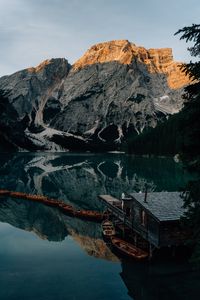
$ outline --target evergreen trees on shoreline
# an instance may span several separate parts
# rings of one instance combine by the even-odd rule
[[[165,155],[174,155],[179,153],[185,161],[193,161],[196,167],[198,168],[200,157],[200,61],[192,62],[182,65],[182,71],[189,75],[191,80],[191,84],[185,88],[184,99],[184,108],[178,113],[171,116],[165,121],[159,123],[156,128],[149,128],[139,135],[134,135],[128,139],[127,146],[128,152],[131,154],[142,154]],[[188,49],[192,56],[200,57],[200,25],[193,24],[192,26],[186,27],[176,32],[176,34],[182,34],[180,39],[185,39],[187,43],[189,41],[194,43],[194,45]]]

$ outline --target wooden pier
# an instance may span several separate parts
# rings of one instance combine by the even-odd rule
[[[123,199],[118,199],[110,195],[99,195],[99,197],[106,207],[109,213],[115,218],[117,222],[121,222],[121,228],[128,228],[132,233],[132,235],[137,241],[138,237],[149,243],[150,253],[153,248],[158,248],[184,245],[189,233],[181,227],[180,220],[181,217],[184,213],[183,200],[179,192],[152,192],[147,195],[144,193],[134,193]]]
[[[122,205],[123,207],[122,201],[110,195],[98,195],[101,200],[106,206],[109,214],[115,217],[117,226],[122,232],[131,232],[136,244],[137,244],[138,238],[140,237],[146,240],[147,242],[147,235],[145,231],[146,230],[142,230],[142,234],[141,235],[141,230],[138,230],[138,229],[134,224],[133,220],[132,220],[129,215],[128,217],[126,211],[124,211]]]

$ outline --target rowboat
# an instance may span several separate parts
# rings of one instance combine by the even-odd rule
[[[14,191],[2,190],[0,188],[0,196],[9,196],[15,198],[19,198],[36,202],[40,202],[46,205],[59,208],[63,213],[71,215],[78,218],[86,219],[92,221],[100,222],[106,218],[108,214],[95,211],[85,210],[76,210],[70,205],[66,204],[62,201],[53,199],[45,196],[39,195],[29,194],[21,192]]]
[[[58,205],[58,206],[62,212],[66,213],[67,214],[73,214],[74,212],[74,208],[70,205],[60,202]]]
[[[131,257],[137,260],[141,260],[146,258],[147,256],[148,258],[148,254],[147,252],[143,250],[138,248],[132,244],[129,243],[119,238],[115,237],[111,237],[111,242],[113,246],[123,254],[127,256]]]
[[[85,219],[91,220],[102,221],[104,217],[103,214],[95,211],[83,210],[77,210],[74,212],[74,216]]]
[[[101,226],[102,228],[102,232],[105,237],[110,237],[115,235],[116,233],[114,226],[112,222],[108,220],[104,220],[106,221],[103,221]]]
[[[8,196],[10,193],[10,191],[6,190],[0,190],[0,196]]]

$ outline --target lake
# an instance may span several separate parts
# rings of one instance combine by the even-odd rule
[[[191,269],[188,263],[168,261],[137,263],[128,259],[118,258],[107,246],[102,239],[100,225],[66,216],[56,209],[37,203],[29,202],[22,199],[12,199],[8,197],[0,197],[0,300],[21,300],[82,299],[107,300],[112,299],[119,300],[133,299],[137,300],[194,299],[200,293],[199,280],[199,274]],[[24,153],[0,154],[0,188],[36,194],[42,194],[61,200],[78,208],[91,209],[102,211],[104,207],[98,198],[98,194],[111,194],[118,197],[124,192],[143,191],[146,185],[150,191],[176,191],[185,186],[192,176],[171,158],[152,158],[134,157],[123,154],[100,154]]]

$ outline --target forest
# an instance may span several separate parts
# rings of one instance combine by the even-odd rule
[[[188,48],[191,56],[195,57],[194,62],[190,61],[190,63],[181,65],[182,71],[189,75],[191,82],[190,86],[185,87],[184,100],[184,107],[180,112],[170,117],[165,121],[161,123],[155,128],[148,129],[141,134],[130,137],[127,145],[129,153],[134,154],[173,155],[178,154],[186,168],[196,172],[200,178],[200,95],[200,62],[198,59],[200,56],[200,25],[194,24],[191,26],[185,27],[177,31],[176,34],[181,34],[180,38],[188,42],[193,43],[193,46]],[[191,261],[195,262],[195,266],[200,265],[200,179],[197,179],[188,183],[183,194],[184,200],[184,207],[186,208],[186,212],[182,218],[182,225],[191,230],[192,234],[188,242],[193,251]]]

